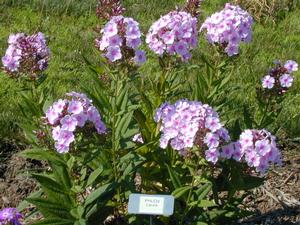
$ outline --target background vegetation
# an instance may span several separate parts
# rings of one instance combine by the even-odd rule
[[[55,93],[58,97],[71,90],[80,90],[80,83],[92,82],[87,79],[88,71],[82,55],[87,57],[96,64],[100,53],[93,47],[94,39],[97,35],[95,29],[100,23],[95,14],[96,0],[90,0],[0,0],[0,56],[4,55],[7,45],[7,39],[10,33],[22,32],[31,33],[39,30],[46,35],[52,54],[50,65],[47,71],[48,80],[55,89]],[[251,44],[242,46],[240,56],[236,58],[232,64],[231,72],[237,91],[228,94],[232,101],[232,106],[229,114],[221,115],[230,121],[230,117],[240,117],[242,113],[235,110],[237,104],[254,101],[256,86],[260,84],[260,79],[272,65],[274,59],[288,60],[292,59],[300,63],[300,10],[299,3],[293,1],[293,7],[287,9],[285,5],[281,6],[280,14],[273,13],[272,15],[264,14],[260,21],[254,24],[254,38]],[[7,139],[20,140],[17,125],[21,117],[17,107],[19,99],[16,93],[21,87],[14,80],[10,80],[4,73],[0,72],[0,140]],[[144,35],[152,23],[162,15],[175,8],[184,5],[185,0],[125,0],[124,4],[127,9],[126,15],[132,16],[140,22]],[[294,137],[299,137],[300,133],[299,123],[300,95],[298,91],[300,84],[298,71],[296,75],[296,83],[290,91],[282,115],[276,123],[284,124],[285,132]],[[222,8],[226,1],[222,0],[212,0],[203,2],[202,11],[200,18],[201,22],[210,14]],[[200,46],[196,51],[193,60],[197,61],[201,54],[207,54],[211,49],[207,48],[206,40],[201,35]],[[155,72],[148,66],[158,62],[149,56],[150,60],[143,67],[143,71],[148,76],[152,76]],[[255,104],[252,109],[255,110]]]

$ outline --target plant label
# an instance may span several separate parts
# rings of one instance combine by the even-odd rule
[[[132,194],[129,196],[128,213],[132,214],[136,214],[157,215],[162,215],[169,216],[173,214],[174,208],[174,197],[171,195],[156,195],[136,194]]]

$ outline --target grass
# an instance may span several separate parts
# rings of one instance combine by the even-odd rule
[[[88,0],[84,1],[76,0],[4,0],[0,5],[0,55],[3,55],[7,46],[7,39],[10,33],[23,32],[30,33],[41,30],[46,35],[52,54],[50,65],[47,74],[55,87],[57,98],[68,91],[80,89],[80,83],[88,81],[88,71],[81,55],[86,56],[96,64],[99,54],[93,46],[95,35],[94,29],[99,22],[94,13],[96,4],[95,0]],[[255,87],[258,83],[261,76],[265,74],[274,59],[288,60],[293,59],[300,62],[300,9],[296,9],[277,24],[270,23],[260,24],[256,23],[254,27],[254,38],[251,44],[242,46],[240,55],[236,60],[233,70],[234,76],[234,84],[240,87],[240,91],[235,97],[237,102],[253,101],[255,93]],[[16,138],[17,122],[21,119],[17,109],[19,99],[16,92],[20,85],[6,77],[4,73],[0,72],[0,128],[0,138]],[[184,4],[185,0],[170,0],[166,1],[158,0],[125,0],[124,4],[127,9],[126,15],[132,16],[140,22],[142,30],[146,33],[151,24],[162,15],[178,6]],[[300,109],[300,100],[298,91],[300,74],[298,71],[295,87],[290,91],[283,116],[278,121],[284,123],[287,119],[286,114],[291,118],[297,115]],[[213,12],[221,9],[226,1],[220,0],[207,1],[203,4],[201,20]],[[210,51],[204,37],[201,36],[200,47],[195,51],[196,55],[202,52]],[[144,72],[150,75],[153,59],[142,68]],[[294,127],[289,132],[295,136],[300,135],[296,125],[290,126],[288,121],[286,127]],[[240,116],[238,111],[234,116]],[[293,123],[298,123],[296,119]]]

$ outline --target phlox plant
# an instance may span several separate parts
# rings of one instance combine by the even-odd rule
[[[34,128],[34,124],[39,124],[39,118],[44,114],[43,109],[49,99],[53,88],[50,83],[45,82],[47,77],[46,70],[48,67],[48,63],[50,59],[50,50],[47,45],[47,40],[43,33],[39,32],[30,35],[23,33],[11,34],[8,39],[8,47],[2,59],[3,69],[6,75],[18,82],[20,87],[14,94],[19,96],[21,100],[19,104],[19,109],[21,112],[24,120],[18,125],[23,128],[21,129],[28,130],[30,134]]]
[[[132,18],[123,16],[124,9],[119,1],[99,0],[97,12],[99,18],[106,23],[101,27],[100,36],[96,38],[96,48],[100,51],[98,64],[94,65],[87,57],[83,56],[90,73],[90,82],[81,84],[82,93],[71,91],[61,98],[50,102],[45,100],[37,106],[39,112],[23,110],[27,117],[35,116],[36,120],[31,126],[24,129],[30,148],[20,153],[25,158],[43,161],[46,166],[30,174],[38,182],[40,189],[25,199],[18,208],[21,212],[29,203],[35,206],[35,212],[42,213],[42,218],[31,224],[38,225],[48,225],[148,224],[147,217],[140,215],[129,215],[127,211],[129,194],[134,193],[161,194],[171,194],[176,198],[174,214],[169,217],[153,216],[153,224],[180,225],[228,224],[251,214],[239,207],[251,189],[263,184],[264,176],[273,165],[281,165],[281,154],[276,142],[276,137],[267,130],[272,122],[270,112],[274,112],[273,103],[280,107],[281,99],[292,85],[294,78],[292,73],[298,69],[298,64],[290,60],[283,64],[279,63],[258,83],[258,102],[261,106],[258,116],[252,116],[248,106],[240,110],[245,114],[243,123],[230,124],[223,118],[230,103],[226,94],[235,90],[228,87],[233,75],[229,68],[235,64],[233,57],[238,57],[240,42],[251,42],[253,18],[238,6],[226,4],[224,10],[209,17],[200,28],[201,32],[206,30],[208,42],[219,47],[215,55],[204,54],[193,60],[193,49],[198,48],[199,28],[198,14],[201,1],[188,0],[185,7],[169,12],[153,23],[146,35],[145,47],[138,22]],[[28,46],[23,48],[25,35],[10,36],[9,44],[21,42],[9,48],[3,59],[4,68],[11,77],[27,76],[33,79],[34,85],[46,67],[49,51],[44,49],[44,54],[40,55],[40,45],[31,45],[31,39],[44,37],[40,33],[34,37],[30,36]],[[146,61],[145,52],[140,49],[147,47],[156,61],[152,66],[158,72],[152,76],[146,76],[141,68]],[[46,90],[45,86],[39,86],[41,91],[34,92],[33,97]],[[16,210],[13,219],[17,221],[22,217]],[[28,98],[29,106],[36,98]],[[24,221],[31,219],[30,214]]]

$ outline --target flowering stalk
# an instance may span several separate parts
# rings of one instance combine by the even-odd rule
[[[280,104],[284,99],[285,95],[292,86],[295,78],[292,74],[298,70],[298,65],[295,61],[291,60],[286,61],[284,64],[277,60],[275,62],[276,66],[268,71],[268,74],[264,76],[261,80],[261,87],[257,88],[257,96],[259,104],[260,114],[261,116],[257,124],[258,128],[263,128],[265,127],[278,116],[282,109],[281,104]]]
[[[115,16],[119,16],[123,14],[125,12],[125,8],[122,5],[120,0],[98,0],[96,11],[97,17],[102,20],[107,21],[111,19],[111,17]]]
[[[184,8],[185,11],[189,12],[192,16],[197,18],[198,16],[199,18],[200,11],[199,13],[199,9],[203,0],[187,0],[186,3],[185,7]]]
[[[252,37],[252,32],[251,28],[253,23],[253,19],[251,15],[247,12],[242,9],[238,6],[231,5],[230,3],[227,3],[222,11],[215,13],[206,19],[200,29],[200,33],[204,30],[208,31],[207,32],[206,36],[209,43],[218,45],[222,51],[226,53],[229,57],[239,54],[239,45],[243,42],[247,43],[251,41]]]

